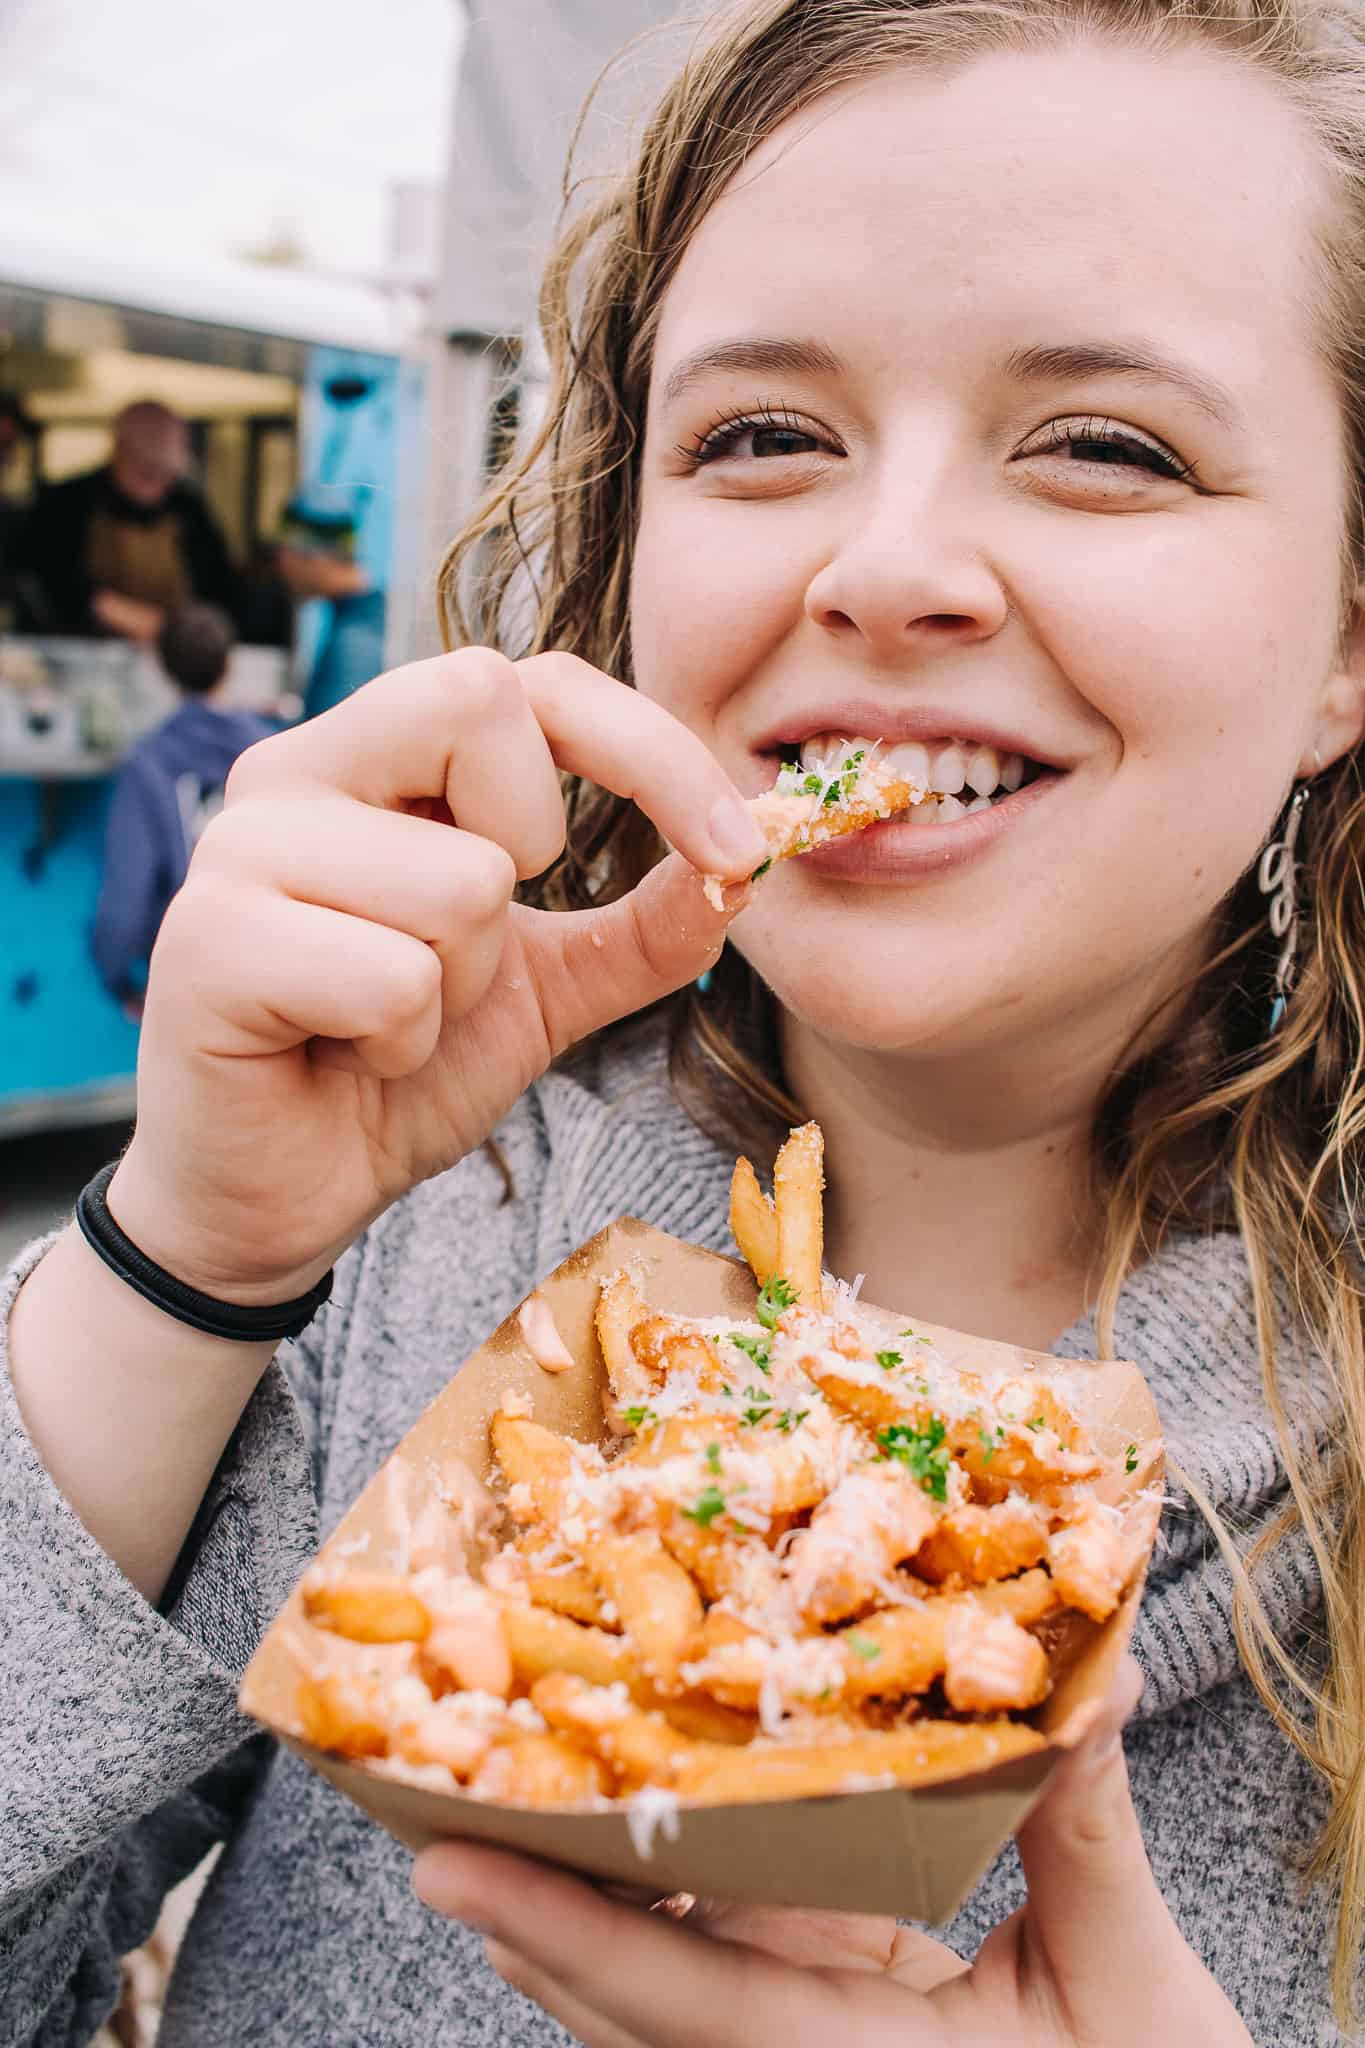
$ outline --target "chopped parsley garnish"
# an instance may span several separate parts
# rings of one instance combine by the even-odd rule
[[[866,1662],[876,1661],[882,1654],[882,1646],[855,1631],[846,1631],[844,1639],[859,1658]]]
[[[681,1512],[704,1528],[709,1528],[712,1523],[725,1509],[726,1497],[716,1486],[707,1486],[691,1507],[683,1508]]]
[[[781,1313],[795,1304],[798,1298],[797,1291],[787,1279],[780,1275],[774,1274],[765,1282],[758,1295],[756,1307],[757,1320],[767,1329],[774,1329]]]
[[[721,1469],[720,1447],[718,1443],[712,1442],[705,1447],[705,1462],[708,1469],[719,1476]]]
[[[753,1405],[742,1411],[741,1418],[742,1425],[752,1427],[756,1426],[768,1418],[772,1412],[770,1403],[762,1405]]]
[[[764,861],[751,873],[750,880],[754,881],[760,878],[769,871],[773,864],[771,857]]]
[[[778,1418],[777,1427],[784,1433],[790,1433],[804,1422],[810,1414],[810,1408],[798,1410],[786,1409]]]
[[[1040,1416],[1026,1421],[1024,1426],[1031,1431],[1036,1433],[1046,1427],[1045,1416]]]
[[[838,803],[857,777],[853,777],[843,784],[838,780],[832,782],[825,788],[822,800],[823,806],[829,807]]]
[[[801,784],[802,793],[807,794],[818,795],[824,787],[824,782],[822,777],[815,773],[808,773],[804,778]]]
[[[931,1416],[925,1428],[921,1431],[909,1423],[894,1423],[877,1433],[877,1442],[885,1458],[895,1458],[903,1462],[929,1495],[940,1501],[947,1501],[947,1472],[952,1458],[946,1440],[946,1425],[940,1416]]]
[[[752,1337],[744,1334],[731,1333],[730,1342],[747,1355],[760,1371],[766,1374],[770,1368],[771,1347],[769,1339]]]
[[[876,1352],[876,1361],[884,1370],[891,1371],[903,1363],[902,1353],[889,1349]]]
[[[644,1405],[631,1405],[622,1410],[624,1422],[631,1430],[637,1432],[646,1427],[653,1427],[659,1419],[653,1409]]]
[[[1131,1442],[1126,1448],[1125,1457],[1125,1471],[1130,1473],[1136,1470],[1138,1464],[1137,1445]]]
[[[982,1464],[988,1467],[997,1449],[1001,1447],[1005,1439],[1005,1432],[1002,1427],[994,1430],[982,1429],[978,1432],[984,1453]]]

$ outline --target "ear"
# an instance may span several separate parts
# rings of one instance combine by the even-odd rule
[[[1317,703],[1312,738],[1298,765],[1297,776],[1308,779],[1346,754],[1357,745],[1365,734],[1365,583],[1358,586],[1345,628],[1338,660],[1324,682]]]

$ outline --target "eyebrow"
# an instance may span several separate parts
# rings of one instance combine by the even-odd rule
[[[683,357],[670,372],[664,387],[664,403],[673,404],[693,383],[709,374],[732,371],[756,371],[762,373],[802,373],[820,375],[839,375],[846,369],[841,359],[824,344],[808,340],[755,336],[705,345]]]
[[[1007,373],[1018,379],[1035,382],[1060,381],[1098,375],[1148,379],[1163,382],[1180,391],[1217,423],[1231,430],[1239,424],[1239,411],[1230,394],[1221,386],[1141,342],[1107,344],[1071,344],[1032,347],[1013,352],[1004,362]]]

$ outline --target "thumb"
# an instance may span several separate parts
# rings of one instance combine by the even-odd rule
[[[540,999],[547,1032],[555,1057],[586,1035],[662,999],[701,974],[718,959],[731,921],[750,899],[751,885],[747,880],[724,887],[719,910],[704,891],[702,876],[680,855],[672,852],[656,865],[629,894],[607,905],[578,913],[524,911],[523,940]]]
[[[1175,1931],[1151,1870],[1131,1797],[1121,1732],[1142,1691],[1141,1671],[1128,1656],[1088,1738],[1057,1770],[1045,1794],[1017,1835],[1017,1844],[1028,1885],[1028,1915],[1060,1977],[1102,1977],[1112,1990],[1136,1957],[1151,1957],[1153,1944],[1168,1942]]]

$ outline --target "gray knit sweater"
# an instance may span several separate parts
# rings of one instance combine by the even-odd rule
[[[163,2048],[250,2042],[257,2048],[547,2048],[569,2037],[490,1973],[475,1936],[424,1911],[410,1891],[408,1854],[320,1779],[243,1722],[234,1706],[235,1684],[259,1636],[318,1541],[465,1356],[571,1247],[623,1212],[714,1249],[727,1249],[727,1158],[686,1120],[668,1094],[657,1040],[544,1078],[512,1112],[500,1134],[517,1186],[512,1202],[482,1153],[402,1200],[343,1261],[330,1307],[266,1375],[225,1456],[160,1613],[147,1606],[75,1519],[34,1454],[0,1374],[0,1613],[0,2044],[86,2043],[115,2001],[119,1955],[146,1937],[164,1894],[217,1841],[226,1844],[182,1948],[164,2024]],[[1329,2015],[1326,1902],[1303,1897],[1288,1867],[1316,1809],[1309,1778],[1238,1672],[1227,1577],[1197,1516],[1178,1495],[1168,1513],[1137,1636],[1148,1687],[1128,1744],[1136,1801],[1157,1876],[1187,1938],[1227,1990],[1259,2043],[1306,2048],[1342,2040]],[[1147,1369],[1174,1453],[1236,1523],[1250,1527],[1272,1510],[1285,1483],[1260,1401],[1246,1269],[1238,1242],[1224,1235],[1170,1250],[1130,1283],[1119,1315],[1119,1348]],[[1020,1876],[1009,1850],[947,1933],[964,1954],[1020,1900]],[[1283,1626],[1308,1622],[1317,1591],[1301,1550],[1282,1558],[1266,1588]],[[22,1255],[0,1293],[0,1330],[17,1286],[44,1247]],[[1093,1354],[1093,1328],[1079,1324],[1056,1347],[1074,1356]]]

